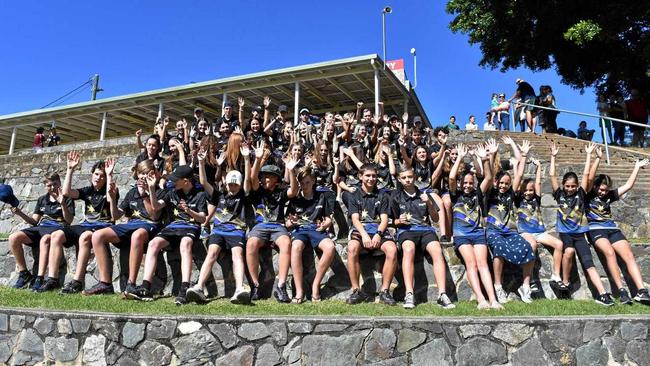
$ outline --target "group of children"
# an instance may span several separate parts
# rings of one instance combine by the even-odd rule
[[[417,251],[431,257],[438,293],[437,304],[447,309],[455,306],[447,292],[446,264],[440,241],[451,240],[465,265],[469,282],[480,309],[501,309],[508,298],[502,283],[505,262],[522,267],[522,284],[517,291],[522,301],[531,303],[535,285],[531,280],[538,245],[546,246],[553,251],[553,274],[549,282],[559,297],[570,297],[570,276],[575,252],[598,294],[596,301],[604,306],[614,304],[594,267],[589,242],[604,254],[622,303],[633,302],[623,284],[616,256],[621,256],[637,290],[634,300],[650,305],[650,298],[627,240],[612,219],[610,205],[632,188],[640,169],[649,164],[647,160],[638,161],[627,183],[616,190],[608,176],[596,174],[602,153],[593,143],[586,147],[585,168],[580,182],[576,173],[566,173],[558,184],[554,160],[560,149],[552,145],[549,172],[554,198],[558,203],[556,229],[559,239],[547,232],[541,214],[541,161],[528,156],[531,146],[526,140],[520,146],[507,136],[502,141],[512,149],[511,174],[502,164],[495,139],[471,147],[461,143],[447,147],[447,131],[441,127],[432,132],[435,138],[425,144],[418,126],[408,130],[407,115],[395,124],[393,118],[363,117],[372,131],[369,136],[363,121],[355,128],[353,119],[346,116],[347,128],[337,131],[333,115],[322,121],[322,133],[312,135],[312,153],[306,153],[300,132],[284,135],[290,142],[279,155],[272,142],[283,139],[267,126],[286,121],[270,120],[264,112],[263,135],[239,125],[226,133],[226,125],[243,120],[222,121],[218,132],[193,130],[188,134],[186,122],[180,124],[178,135],[167,140],[171,160],[159,158],[160,137],[151,135],[133,171],[134,184],[121,200],[113,176],[116,164],[113,159],[97,162],[91,168],[90,185],[72,189],[73,172],[80,167],[79,153],[69,152],[63,185],[57,173],[45,177],[46,194],[39,198],[31,218],[16,206],[11,210],[32,226],[12,234],[9,239],[19,274],[14,287],[46,292],[60,287],[59,270],[64,247],[77,247],[77,261],[73,279],[62,286],[61,293],[114,294],[109,244],[129,250],[128,281],[122,292],[126,298],[153,301],[152,283],[161,251],[179,251],[181,285],[175,300],[177,304],[209,302],[204,291],[216,260],[224,253],[231,256],[236,289],[230,301],[244,304],[259,299],[260,249],[270,244],[279,251],[278,278],[272,294],[280,302],[302,303],[306,298],[302,253],[309,246],[319,253],[310,293],[310,301],[320,301],[321,282],[336,255],[334,233],[350,226],[347,247],[347,268],[352,290],[347,302],[354,305],[372,299],[360,288],[360,255],[376,251],[383,253],[382,284],[378,298],[381,303],[395,305],[390,288],[400,257],[405,289],[404,308],[415,308],[414,263]],[[207,254],[196,283],[191,285],[193,247],[203,244],[201,231],[208,225]],[[84,289],[85,272],[92,251],[95,255],[100,281],[94,286]],[[37,247],[34,274],[25,267],[24,246]],[[84,200],[84,220],[73,226],[74,200]],[[524,179],[525,166],[531,161],[537,168],[535,178]],[[292,297],[287,292],[287,280],[290,269],[294,282]],[[189,149],[186,143],[201,133],[206,134]],[[143,282],[135,284],[144,259]],[[261,122],[261,108],[250,122]],[[339,217],[347,210],[347,221]]]

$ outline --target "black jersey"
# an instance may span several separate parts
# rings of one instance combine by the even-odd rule
[[[158,223],[162,220],[153,220],[150,215],[145,206],[144,201],[150,199],[148,195],[140,196],[137,186],[130,189],[124,199],[120,204],[119,207],[127,218],[132,219],[144,220]],[[156,194],[159,199],[163,196],[164,191],[157,191]]]
[[[269,191],[260,186],[256,191],[251,191],[249,195],[251,201],[255,209],[256,217],[258,223],[277,223],[284,224],[284,209],[288,198],[286,189],[281,188],[278,185],[273,191]]]
[[[189,209],[195,212],[207,214],[207,195],[202,188],[193,187],[188,193],[184,193],[182,190],[170,189],[165,190],[161,195],[161,199],[165,201],[168,215],[171,223],[174,224],[184,224],[199,225],[190,214],[181,209],[180,204],[181,200],[185,201]]]
[[[215,188],[211,198],[211,204],[215,206],[216,210],[213,219],[213,223],[216,225],[233,225],[236,229],[244,230],[248,221],[246,216],[247,212],[246,208],[249,204],[249,200],[246,196],[244,190],[241,188],[237,194],[233,195],[223,191],[220,191]]]
[[[514,208],[515,195],[511,186],[506,192],[502,193],[496,188],[491,188],[487,196],[487,209],[486,228],[495,230],[506,233],[511,232],[517,232],[517,221]]]
[[[65,224],[61,204],[52,198],[51,200],[49,193],[39,197],[34,210],[34,214],[37,214],[41,216],[38,224],[49,223],[54,222],[60,224]],[[74,201],[69,198],[64,198],[64,203],[68,208],[69,211],[74,217],[75,211]]]
[[[399,227],[403,229],[427,227],[431,227],[432,223],[430,217],[427,203],[420,198],[422,191],[418,190],[412,195],[403,190],[400,190],[393,193],[391,204],[390,206],[393,219],[400,219],[401,223]],[[406,220],[401,220],[400,216],[405,213]],[[434,205],[436,204],[432,201]]]
[[[112,218],[106,196],[106,186],[99,190],[95,190],[94,186],[91,185],[78,189],[78,199],[83,200],[85,204],[85,221],[92,222],[112,222]],[[119,195],[115,198],[119,200]]]
[[[354,213],[359,214],[359,220],[363,223],[380,223],[382,214],[389,215],[389,200],[387,194],[376,190],[372,192],[366,193],[362,188],[358,188],[355,192],[350,195],[348,208],[350,217],[350,219]]]
[[[297,216],[297,222],[299,226],[304,226],[316,223],[333,214],[333,209],[329,196],[334,196],[334,192],[328,192],[314,191],[311,198],[306,198],[301,194],[289,200],[287,208],[287,215],[294,214]]]

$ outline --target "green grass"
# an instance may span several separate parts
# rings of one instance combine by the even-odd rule
[[[413,310],[402,309],[401,304],[394,307],[371,303],[351,306],[341,301],[327,300],[319,303],[289,304],[280,304],[273,300],[261,300],[250,306],[230,304],[226,299],[218,299],[204,306],[192,304],[179,307],[173,303],[173,298],[163,298],[147,303],[124,300],[120,295],[87,297],[79,295],[63,296],[53,293],[33,293],[27,290],[18,290],[4,287],[0,289],[0,304],[4,307],[49,309],[63,311],[79,311],[155,315],[197,315],[272,316],[276,315],[285,316],[414,316],[422,317],[439,316],[558,316],[635,314],[650,315],[650,307],[637,304],[630,306],[619,305],[607,308],[599,305],[592,301],[574,301],[540,300],[528,305],[518,301],[505,304],[505,311],[477,311],[475,302],[460,302],[454,310],[445,310],[433,304],[420,304]]]
[[[632,244],[646,244],[650,243],[650,238],[629,238],[628,241]]]
[[[11,233],[0,233],[0,240],[7,240],[9,238],[10,234]]]

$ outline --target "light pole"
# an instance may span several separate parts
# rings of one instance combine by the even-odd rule
[[[383,44],[383,54],[384,70],[386,67],[386,47],[387,49],[386,42],[386,29],[385,20],[386,14],[388,14],[392,13],[392,8],[389,6],[387,6],[383,8],[382,13],[382,24]]]
[[[414,77],[414,84],[413,88],[415,89],[417,86],[417,65],[416,50],[415,48],[411,48],[410,52],[413,56]]]

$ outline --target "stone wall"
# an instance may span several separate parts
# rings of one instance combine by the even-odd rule
[[[496,364],[525,365],[650,365],[648,334],[650,320],[647,316],[528,318],[480,318],[476,319],[446,318],[376,318],[368,317],[346,318],[224,317],[147,317],[123,315],[45,312],[38,310],[0,309],[0,365],[60,364],[73,365],[302,365],[322,364],[331,365],[489,365]]]

